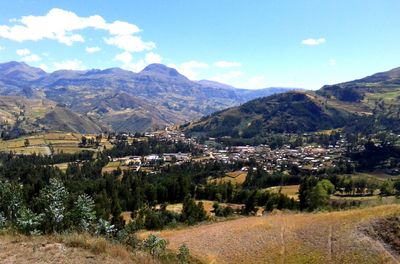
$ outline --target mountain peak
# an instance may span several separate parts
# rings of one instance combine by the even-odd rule
[[[10,61],[11,62],[1,63],[0,66],[0,76],[6,76],[10,77],[23,79],[27,80],[31,80],[38,79],[46,75],[46,72],[39,68],[29,66],[29,65],[24,62]]]
[[[169,67],[163,64],[155,63],[151,64],[150,64],[143,69],[139,74],[144,75],[159,75],[166,76],[174,78],[183,78],[187,79],[187,78],[179,73],[176,69],[172,68]]]

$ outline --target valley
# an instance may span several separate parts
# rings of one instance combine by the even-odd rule
[[[0,263],[11,264],[86,264],[265,264],[399,264],[400,260],[400,35],[400,0],[372,1],[246,1],[242,0],[160,1],[20,1],[2,1],[0,15]]]
[[[271,88],[276,94],[251,100],[251,94],[258,95],[264,91],[244,91],[206,80],[194,84],[175,70],[162,65],[151,65],[138,74],[118,69],[45,73],[23,64],[12,63],[12,74],[18,74],[30,86],[37,82],[33,89],[25,89],[0,96],[2,138],[0,142],[0,196],[5,202],[0,206],[0,243],[16,253],[36,248],[30,259],[45,259],[41,248],[54,252],[54,258],[69,264],[65,256],[73,254],[73,259],[79,259],[98,250],[104,263],[145,261],[149,263],[306,263],[398,263],[396,229],[391,224],[400,211],[398,207],[400,190],[400,141],[397,112],[397,69],[352,82],[324,87],[317,91],[287,91]],[[42,246],[30,238],[36,234],[51,235],[55,231],[74,230],[66,237],[37,237],[48,241]],[[18,232],[26,237],[13,246],[9,241],[8,232]],[[19,254],[0,255],[6,261],[19,260]],[[377,227],[385,231],[384,244],[376,234]],[[124,86],[115,85],[125,79]],[[16,209],[12,204],[24,204]]]

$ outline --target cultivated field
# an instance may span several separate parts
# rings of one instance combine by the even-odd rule
[[[211,214],[214,209],[213,207],[214,201],[206,200],[198,200],[195,202],[203,202],[204,209],[207,213],[208,215],[212,215]],[[183,205],[182,203],[178,203],[176,204],[171,204],[167,205],[166,209],[173,212],[180,213],[182,212]],[[241,204],[232,204],[224,203],[220,203],[218,204],[222,207],[226,207],[229,206],[233,208],[235,210],[239,210],[245,205]]]
[[[380,206],[344,211],[320,213],[300,213],[296,214],[286,213],[271,214],[263,217],[251,217],[211,224],[205,224],[181,230],[164,230],[159,235],[168,239],[170,248],[176,251],[183,242],[189,247],[191,254],[208,263],[350,263],[398,263],[399,258],[386,249],[381,242],[375,240],[365,235],[362,228],[368,225],[372,219],[400,213],[400,205],[384,205]]]
[[[12,152],[18,154],[38,154],[47,155],[61,153],[71,153],[71,154],[80,152],[84,150],[97,151],[96,149],[86,148],[79,148],[78,144],[79,144],[83,135],[76,133],[54,132],[39,134],[30,136],[26,136],[15,139],[9,140],[0,140],[0,152]],[[25,147],[24,143],[27,138],[29,141],[29,146]],[[93,137],[96,135],[84,135],[87,137]],[[106,140],[103,138],[102,143]]]
[[[236,171],[234,172],[225,173],[227,174],[223,177],[209,180],[209,183],[213,183],[220,184],[231,182],[229,183],[241,185],[245,182],[247,176],[247,172],[243,171]]]
[[[299,200],[298,193],[299,189],[299,185],[289,185],[285,186],[275,186],[267,188],[265,189],[273,193],[279,193],[279,192],[286,195],[290,198],[292,198],[295,200]]]

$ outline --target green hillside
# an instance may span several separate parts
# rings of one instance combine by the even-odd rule
[[[203,118],[196,122],[186,124],[181,127],[186,133],[218,137],[227,136],[238,138],[252,138],[258,136],[263,136],[268,133],[295,133],[314,132],[328,129],[341,128],[345,127],[354,130],[372,129],[379,130],[398,130],[400,123],[400,67],[387,72],[378,73],[359,80],[333,85],[328,85],[315,92],[287,92],[253,100],[242,105],[218,112]]]

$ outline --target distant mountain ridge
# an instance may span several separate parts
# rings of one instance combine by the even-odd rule
[[[0,96],[19,96],[29,99],[40,99],[49,101],[62,106],[88,121],[96,123],[96,125],[70,125],[64,126],[60,123],[50,128],[69,131],[73,127],[81,132],[93,131],[94,127],[117,131],[136,131],[140,132],[162,128],[166,126],[187,122],[226,108],[241,104],[257,97],[290,90],[291,88],[253,90],[231,88],[227,89],[228,85],[218,84],[211,81],[192,81],[174,69],[161,64],[150,64],[140,72],[136,73],[118,68],[112,68],[103,70],[95,69],[81,71],[61,70],[49,73],[21,62],[7,62],[0,65]],[[10,124],[0,124],[0,126],[9,128]],[[50,127],[48,122],[46,128]]]

